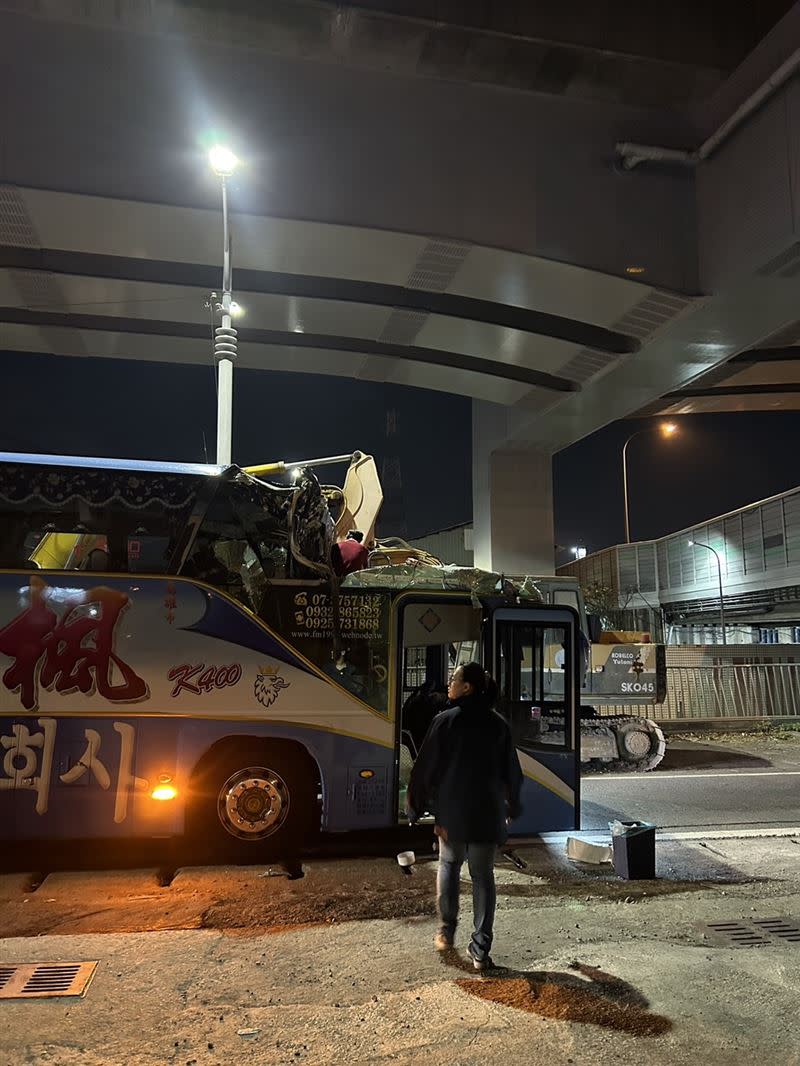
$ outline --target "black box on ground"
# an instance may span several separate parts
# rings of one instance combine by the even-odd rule
[[[625,829],[622,833],[612,834],[613,866],[618,876],[626,880],[655,879],[655,841],[656,827],[642,822],[621,822]]]

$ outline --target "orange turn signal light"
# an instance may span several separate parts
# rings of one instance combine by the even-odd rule
[[[168,774],[160,774],[158,778],[158,784],[153,789],[150,794],[154,800],[164,801],[174,799],[177,795],[177,790],[172,783],[172,777]]]
[[[173,785],[163,784],[155,787],[150,794],[152,799],[163,801],[174,799],[177,795],[177,790]]]

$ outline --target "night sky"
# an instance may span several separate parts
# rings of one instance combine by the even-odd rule
[[[374,454],[380,463],[386,453],[386,410],[396,410],[398,433],[393,451],[400,459],[408,534],[412,536],[471,520],[471,419],[470,400],[422,390],[326,377],[236,369],[234,461],[244,465],[278,459],[294,459],[349,452],[357,448]],[[0,450],[203,462],[205,446],[212,462],[215,449],[215,393],[213,368],[207,367],[8,353],[0,409]],[[790,488],[800,483],[800,412],[692,416],[679,420],[680,435],[665,442],[655,431],[638,437],[630,446],[631,523],[634,540],[660,536]],[[554,466],[556,541],[567,548],[580,543],[592,551],[623,540],[621,448],[628,434],[651,423],[631,420],[614,424],[556,455]]]
[[[666,441],[655,431],[640,435],[629,445],[630,513],[632,540],[655,538],[792,488],[800,483],[800,412],[698,415],[672,419],[679,427],[679,434]],[[619,421],[558,454],[554,462],[556,539],[560,546],[586,545],[590,551],[624,541],[624,521],[621,452],[625,439],[639,428],[657,425],[659,419]]]

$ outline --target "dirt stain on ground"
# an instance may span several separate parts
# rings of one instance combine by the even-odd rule
[[[310,926],[376,919],[406,919],[434,915],[434,867],[416,872],[412,878],[402,876],[395,862],[385,861],[331,864],[311,869],[309,876],[292,880],[284,876],[264,876],[249,868],[182,870],[167,888],[156,885],[154,875],[138,872],[108,876],[90,873],[58,880],[53,888],[47,880],[35,891],[23,891],[30,888],[25,882],[6,899],[0,899],[0,936],[124,932],[198,928],[260,935],[267,931],[279,932]]]
[[[574,973],[504,971],[479,979],[456,979],[456,985],[470,995],[500,1005],[540,1015],[549,1019],[595,1025],[643,1037],[661,1036],[672,1028],[672,1022],[666,1017],[650,1012],[647,999],[631,985],[595,967],[575,962],[570,968]]]
[[[717,882],[706,880],[638,880],[633,882],[621,879],[608,881],[609,874],[605,871],[599,875],[589,875],[579,882],[570,883],[554,880],[546,885],[518,883],[497,885],[497,896],[521,898],[547,898],[555,896],[576,899],[585,898],[587,891],[594,893],[597,898],[611,902],[631,899],[636,900],[704,891],[718,886]],[[762,879],[729,876],[725,878],[725,883],[732,885],[746,885]],[[462,894],[472,893],[469,886],[462,886]]]
[[[277,900],[265,898],[250,901],[234,900],[217,903],[206,910],[202,918],[202,928],[222,930],[261,928],[279,928],[284,930],[293,927],[365,920],[407,918],[434,913],[433,893],[428,883],[412,889],[380,891],[366,889],[357,894],[346,892],[323,895],[315,895],[299,893],[295,896],[288,894]]]

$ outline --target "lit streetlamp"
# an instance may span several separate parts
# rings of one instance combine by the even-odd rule
[[[218,370],[217,445],[216,461],[220,465],[227,466],[231,464],[232,443],[233,367],[237,352],[237,331],[232,326],[232,315],[237,312],[237,306],[232,300],[232,266],[230,232],[228,213],[227,179],[232,176],[239,164],[239,160],[231,150],[218,144],[209,151],[209,163],[211,168],[221,179],[223,225],[223,264],[222,299],[216,310],[221,314],[221,325],[215,329],[214,352]]]
[[[658,429],[663,438],[668,439],[674,436],[678,431],[677,425],[673,422],[659,423],[657,427],[650,426],[636,431],[627,439],[623,447],[622,454],[624,497],[625,541],[631,543],[629,511],[629,499],[627,453],[628,447],[634,438],[642,434],[652,432],[654,428]]]
[[[720,620],[722,635],[722,644],[727,645],[724,605],[724,598],[722,568],[721,560],[717,551],[709,545],[701,542],[697,542],[693,540],[688,540],[689,547],[698,547],[705,548],[713,554],[716,560],[718,572],[720,610]]]

